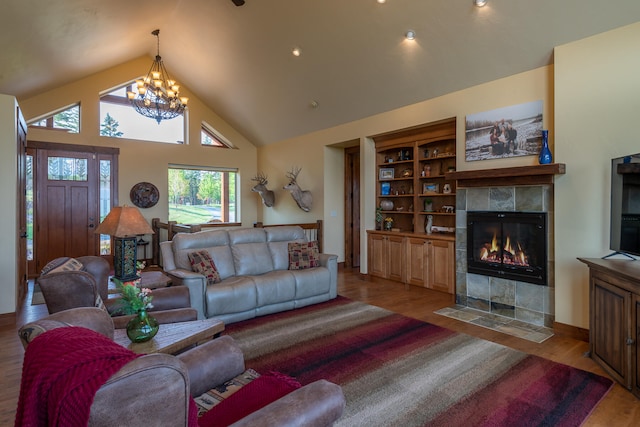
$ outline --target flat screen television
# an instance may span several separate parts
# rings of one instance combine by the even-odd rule
[[[640,256],[640,153],[611,159],[611,213],[610,236],[610,249],[618,253]]]

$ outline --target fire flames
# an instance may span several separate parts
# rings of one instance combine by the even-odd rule
[[[520,266],[529,266],[528,258],[524,250],[519,242],[512,246],[510,236],[507,236],[505,242],[502,253],[502,260],[500,260],[500,252],[495,232],[492,241],[489,243],[484,244],[480,251],[480,261],[499,263]]]

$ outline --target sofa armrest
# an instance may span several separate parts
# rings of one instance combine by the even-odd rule
[[[329,254],[321,253],[319,255],[319,261],[321,266],[328,267],[331,265],[329,264],[336,263],[337,266],[337,255],[333,254]]]
[[[320,253],[319,256],[319,261],[321,266],[325,267],[329,270],[330,276],[330,298],[337,298],[337,259],[337,255],[333,254],[328,254]]]
[[[325,380],[319,380],[294,391],[231,425],[235,427],[246,426],[256,427],[285,426],[325,427],[333,425],[335,421],[339,419],[345,408],[345,399],[341,387]]]
[[[19,328],[18,334],[25,348],[34,338],[45,331],[59,327],[74,326],[81,326],[95,331],[113,340],[114,332],[114,324],[110,316],[104,310],[94,307],[79,307],[58,312],[41,319],[26,324]]]
[[[206,343],[195,347],[177,356],[186,366],[189,374],[191,395],[196,397],[244,372],[245,368],[243,353],[231,336],[223,336]]]
[[[165,272],[171,279],[174,286],[186,286],[189,290],[190,305],[198,311],[198,319],[205,319],[206,307],[206,300],[205,295],[207,282],[205,276],[201,274],[181,269],[173,269],[175,270],[165,271]]]

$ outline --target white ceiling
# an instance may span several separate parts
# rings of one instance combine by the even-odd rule
[[[640,21],[640,0],[489,0],[485,8],[474,8],[472,0],[388,0],[383,5],[374,0],[246,0],[245,6],[237,7],[229,0],[4,0],[0,17],[0,92],[26,99],[39,91],[49,89],[144,55],[155,56],[156,42],[150,31],[160,28],[160,52],[171,75],[186,86],[254,144],[263,145],[344,123],[552,63],[553,47],[628,24]],[[402,38],[408,29],[414,29],[418,36],[412,44]],[[302,56],[295,58],[290,51],[297,46],[302,49]],[[315,109],[310,106],[313,100],[320,105]]]

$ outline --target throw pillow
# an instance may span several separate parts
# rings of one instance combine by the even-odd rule
[[[220,275],[210,254],[205,249],[187,254],[193,271],[201,274],[205,276],[209,285],[217,283],[221,281]]]
[[[69,271],[80,271],[83,267],[82,263],[74,258],[66,257],[61,257],[49,262],[41,271],[41,275]]]
[[[301,243],[291,242],[288,244],[289,262],[289,270],[297,270],[310,268],[319,266],[319,253],[317,241]]]

